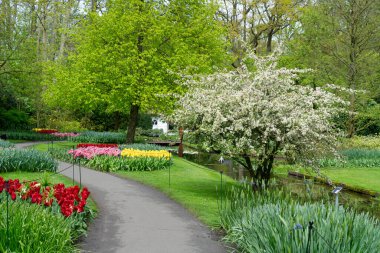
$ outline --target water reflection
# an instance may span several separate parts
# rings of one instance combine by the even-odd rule
[[[326,203],[334,204],[335,197],[331,192],[333,188],[324,184],[310,180],[306,180],[286,175],[275,175],[275,185],[282,188],[301,200],[309,199],[316,200],[322,200]],[[219,163],[220,155],[218,154],[198,152],[194,153],[185,153],[183,158],[217,171],[221,171],[225,174],[236,180],[246,180],[249,178],[249,174],[241,165],[234,161],[225,159],[223,163]],[[339,203],[345,207],[354,208],[359,211],[363,211],[368,212],[380,218],[380,202],[378,198],[374,198],[368,195],[359,194],[345,189],[343,189],[339,195]]]

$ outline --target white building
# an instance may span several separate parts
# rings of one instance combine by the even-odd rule
[[[164,134],[167,134],[169,129],[169,124],[162,120],[161,118],[157,117],[153,117],[152,120],[153,125],[152,129],[162,129]]]

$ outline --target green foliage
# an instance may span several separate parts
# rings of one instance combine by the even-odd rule
[[[367,214],[355,212],[341,207],[337,210],[323,203],[299,203],[291,200],[282,192],[270,192],[266,190],[260,193],[252,191],[250,186],[233,188],[227,194],[227,199],[220,209],[222,225],[227,232],[225,239],[238,245],[239,249],[243,252],[306,252],[308,241],[308,223],[313,220],[314,226],[311,236],[311,252],[324,252],[328,253],[337,252],[380,252],[380,233],[379,220],[371,217]]]
[[[154,158],[144,157],[128,158],[105,156],[96,156],[95,158],[86,161],[86,165],[97,170],[104,171],[112,171],[112,172],[121,170],[128,171],[150,171],[163,169],[167,169],[172,163],[172,161],[164,158]]]
[[[376,105],[365,107],[365,111],[358,113],[358,114],[355,119],[356,119],[357,133],[359,135],[369,135],[380,134],[380,104],[374,104]]]
[[[360,148],[365,149],[380,149],[380,136],[374,135],[376,136],[355,136],[351,138],[346,138],[342,140],[342,149],[356,149]]]
[[[40,206],[32,204],[11,201],[9,207],[9,219],[10,251],[6,251],[6,237],[6,202],[3,195],[3,199],[0,203],[0,252],[16,252],[25,253],[29,252],[40,253],[54,252],[69,253],[75,252],[72,242],[71,234],[72,232],[71,225],[62,215],[54,214],[49,210]]]
[[[125,143],[126,139],[126,137],[125,133],[109,132],[103,132],[85,131],[87,132],[82,132],[79,136],[70,138],[73,141],[85,143]]]
[[[90,112],[99,108],[108,113],[122,112],[129,111],[132,107],[140,111],[163,112],[171,111],[175,100],[173,94],[182,94],[184,89],[177,81],[182,78],[182,74],[188,74],[213,71],[213,67],[225,61],[225,42],[223,38],[223,26],[213,18],[217,7],[209,2],[177,0],[168,2],[131,0],[132,1],[115,0],[109,2],[105,11],[100,15],[95,12],[91,13],[89,18],[83,21],[76,31],[72,33],[72,39],[76,45],[74,51],[70,52],[67,61],[47,65],[46,69],[48,88],[44,96],[45,100],[49,105],[56,106],[72,111]],[[130,121],[136,121],[135,118],[130,117]]]
[[[61,140],[63,139],[49,134],[44,134],[28,131],[0,131],[1,136],[3,134],[5,134],[9,140],[18,140],[37,141],[42,141]]]
[[[24,129],[28,127],[29,125],[29,117],[25,112],[15,109],[10,109],[12,110],[4,111],[0,110],[0,128],[5,129]]]
[[[22,149],[24,150],[7,149],[3,149],[5,150],[0,150],[0,171],[3,172],[21,171],[30,172],[53,171],[56,171],[57,167],[57,164],[52,157],[47,154],[34,150]]]
[[[321,167],[380,167],[380,150],[354,149],[347,149],[349,150],[344,150],[340,152],[342,156],[342,159],[334,159],[326,158],[319,161]]]
[[[0,148],[13,148],[14,146],[14,144],[10,143],[11,142],[5,141],[0,139]]]
[[[159,137],[163,134],[163,130],[161,129],[142,129],[138,131],[138,135],[139,134],[143,136],[152,137]]]
[[[147,150],[165,150],[165,148],[161,146],[153,144],[145,144],[135,143],[133,144],[129,144],[119,145],[119,149],[121,150],[126,149],[130,149]]]

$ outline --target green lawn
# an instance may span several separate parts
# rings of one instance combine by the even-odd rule
[[[168,195],[172,199],[180,203],[204,223],[211,227],[219,227],[220,221],[218,207],[218,205],[221,178],[220,173],[214,171],[177,157],[173,157],[174,163],[170,170],[171,174],[171,186],[169,189],[169,170],[150,171],[142,172],[130,172],[122,171],[116,172],[117,175],[138,181],[156,188]],[[223,176],[224,188],[235,183],[235,181],[229,177]]]
[[[48,149],[54,147],[52,148],[66,149],[70,149],[74,147],[75,148],[78,143],[74,142],[67,141],[64,141],[60,142],[53,142],[53,146],[50,141],[48,144],[37,144],[32,146],[31,148],[41,151],[48,151]]]
[[[334,182],[338,183],[342,183],[355,188],[361,188],[367,190],[378,192],[380,193],[380,168],[352,167],[347,168],[321,168],[321,174],[325,175],[329,178]],[[286,166],[280,166],[275,169],[275,172],[282,173],[289,170],[298,172],[309,175],[316,176],[316,173],[308,169],[298,167]]]

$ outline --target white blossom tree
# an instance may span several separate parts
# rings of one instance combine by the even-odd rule
[[[193,134],[206,150],[218,151],[233,158],[245,167],[257,184],[267,183],[270,178],[275,156],[279,154],[289,157],[297,158],[303,161],[311,161],[319,155],[327,153],[334,153],[339,132],[334,126],[333,119],[346,103],[332,93],[320,88],[313,89],[295,84],[298,74],[307,70],[277,68],[276,63],[276,57],[272,55],[264,58],[258,58],[250,56],[254,61],[253,71],[249,71],[246,65],[233,71],[191,78],[184,83],[188,88],[188,93],[179,100],[177,109],[171,119],[178,125],[186,128]]]

